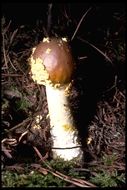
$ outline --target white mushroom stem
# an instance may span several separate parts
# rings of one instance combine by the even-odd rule
[[[60,157],[64,159],[65,160],[72,160],[73,158],[82,157],[82,153],[79,142],[77,140],[77,130],[76,130],[74,122],[68,102],[68,98],[66,95],[66,86],[65,86],[61,88],[56,88],[49,85],[46,85],[46,91],[48,106],[50,119],[51,131],[51,135],[53,139],[53,148],[52,150],[54,159],[55,158]]]

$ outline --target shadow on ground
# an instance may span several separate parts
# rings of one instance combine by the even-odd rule
[[[80,136],[84,152],[84,159],[88,161],[87,162],[91,160],[92,158],[91,153],[90,155],[87,148],[88,128],[89,125],[96,113],[97,104],[99,100],[101,100],[103,92],[105,91],[112,86],[114,82],[115,72],[113,65],[108,61],[94,49],[88,45],[81,41],[76,39],[72,43],[73,49],[73,53],[75,57],[79,58],[79,59],[76,59],[76,63],[77,67],[75,72],[73,88],[73,94],[71,100],[71,104],[73,113],[79,132],[79,136]],[[85,57],[85,58],[80,60],[80,58],[81,57]]]

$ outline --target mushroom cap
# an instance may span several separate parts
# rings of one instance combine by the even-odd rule
[[[70,82],[71,80],[74,68],[74,61],[72,55],[71,50],[66,38],[54,38],[48,39],[50,38],[44,38],[42,42],[38,45],[32,55],[32,58],[35,62],[36,64],[36,60],[41,60],[42,62],[42,67],[44,67],[49,76],[49,80],[54,84],[65,84]]]

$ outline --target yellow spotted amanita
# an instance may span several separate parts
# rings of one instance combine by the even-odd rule
[[[72,77],[74,69],[74,62],[71,51],[70,47],[66,38],[44,38],[42,42],[38,46],[34,48],[32,54],[30,58],[30,63],[31,69],[32,79],[39,84],[45,85],[49,112],[51,130],[51,134],[53,141],[53,148],[52,150],[53,154],[53,158],[61,157],[65,160],[71,160],[75,158],[82,158],[82,151],[80,147],[80,144],[78,140],[78,134],[68,101],[69,92],[69,88],[71,84]]]

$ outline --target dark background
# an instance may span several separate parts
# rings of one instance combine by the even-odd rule
[[[66,7],[67,11],[68,11],[70,12],[70,16],[74,18],[75,19],[81,18],[81,17],[89,7],[93,6],[93,9],[90,14],[89,19],[88,19],[90,24],[94,26],[97,21],[99,21],[103,20],[105,25],[106,24],[109,23],[110,21],[110,17],[113,12],[122,12],[125,8],[125,4],[123,3],[53,3],[53,8],[54,14],[58,16],[63,8]],[[25,2],[3,2],[1,8],[2,11],[2,15],[6,16],[8,19],[12,19],[12,21],[16,24],[34,24],[35,20],[40,19],[45,20],[47,16],[48,4],[49,3],[44,3],[36,2],[38,3],[29,2],[31,3]],[[96,13],[95,11],[96,9]],[[96,18],[95,16],[96,14]]]

